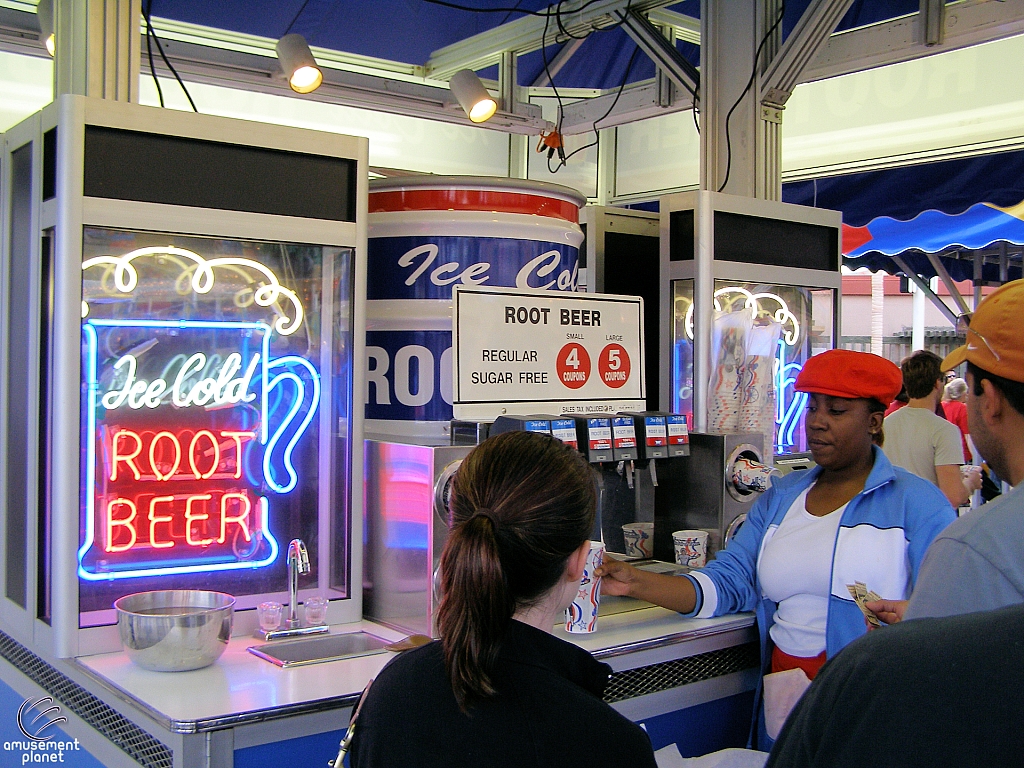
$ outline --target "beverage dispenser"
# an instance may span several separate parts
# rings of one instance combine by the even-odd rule
[[[841,218],[840,212],[702,191],[671,194],[661,199],[661,277],[661,349],[662,409],[690,415],[690,429],[704,433],[761,433],[749,439],[771,464],[773,456],[805,451],[802,423],[806,394],[794,392],[796,377],[808,357],[835,346],[839,314]]]
[[[300,599],[314,592],[329,597],[328,621],[355,621],[361,617],[362,482],[362,413],[352,400],[362,387],[367,140],[72,96],[64,96],[5,135],[5,159],[19,169],[11,189],[12,238],[5,238],[4,264],[15,278],[5,283],[5,389],[23,391],[29,374],[39,400],[8,399],[2,450],[7,457],[6,482],[21,498],[6,497],[6,530],[23,532],[24,573],[18,595],[8,589],[6,605],[30,617],[19,637],[44,637],[58,658],[119,648],[112,602],[125,594],[160,589],[203,588],[236,596],[236,632],[252,632],[256,604],[269,598],[284,602],[288,591],[285,551],[291,538],[304,540],[311,568],[299,580]],[[31,441],[16,440],[18,423]]]

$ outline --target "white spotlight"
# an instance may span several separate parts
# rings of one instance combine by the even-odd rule
[[[40,39],[51,57],[55,55],[54,13],[53,0],[39,0],[37,8],[37,18],[40,28]]]
[[[490,95],[477,75],[471,69],[465,69],[457,72],[449,79],[449,86],[451,91],[472,122],[481,123],[491,118],[497,110],[497,103]]]
[[[322,84],[323,76],[313,57],[307,42],[301,34],[293,33],[284,36],[276,43],[276,50],[279,61],[288,79],[289,85],[293,91],[305,94],[315,90]]]

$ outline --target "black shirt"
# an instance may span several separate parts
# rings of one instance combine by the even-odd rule
[[[850,644],[823,668],[788,719],[770,755],[766,768],[861,768],[871,766],[987,768],[1024,765],[1024,604],[996,610],[943,618],[913,619],[872,632]]]
[[[518,621],[512,621],[499,653],[492,680],[497,695],[472,705],[468,715],[460,712],[446,673],[440,641],[401,654],[388,664],[373,683],[359,717],[350,757],[352,768],[418,766],[427,768],[556,766],[579,765],[594,768],[655,767],[652,748],[645,731],[615,711],[600,699],[612,669],[580,648]]]

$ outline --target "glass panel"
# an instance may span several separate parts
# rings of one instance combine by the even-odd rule
[[[750,312],[749,326],[764,328],[771,320],[781,325],[780,338],[775,342],[772,357],[772,380],[774,384],[775,416],[774,451],[778,454],[805,451],[806,447],[802,424],[806,396],[793,390],[795,379],[808,357],[834,347],[834,290],[715,280],[715,312]],[[673,280],[673,308],[672,411],[687,414],[692,425],[693,401],[693,280]],[[750,349],[752,336],[747,336],[747,359],[761,352]]]
[[[309,551],[311,573],[300,578],[300,588],[317,587],[335,597],[348,596],[351,363],[351,250],[337,248],[86,228],[83,241],[81,503],[79,564],[81,625],[111,623],[113,601],[124,594],[155,589],[196,587],[227,592],[239,598],[238,608],[252,607],[264,594],[287,591],[285,551],[290,538],[302,538]]]
[[[693,349],[692,312],[694,289],[694,281],[690,279],[672,281],[673,313],[672,356],[670,372],[671,412],[686,415],[688,428],[692,430],[694,426],[693,413]]]

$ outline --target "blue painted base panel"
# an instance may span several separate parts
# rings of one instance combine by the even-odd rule
[[[751,691],[648,719],[643,721],[655,750],[676,742],[683,757],[692,757],[727,748],[746,746],[753,703],[753,692]],[[276,768],[293,763],[296,755],[302,755],[303,765],[322,766],[335,757],[344,731],[340,730],[237,750],[234,753],[234,768]]]
[[[653,748],[657,750],[673,743],[677,744],[681,755],[685,757],[693,757],[728,748],[741,748],[747,745],[754,700],[754,691],[749,691],[641,721],[651,740]]]
[[[60,726],[65,715],[59,706],[45,695],[34,696],[27,700],[4,682],[0,681],[0,766],[32,766],[58,764],[72,768],[103,768],[103,764],[84,749],[78,739],[68,735]]]

